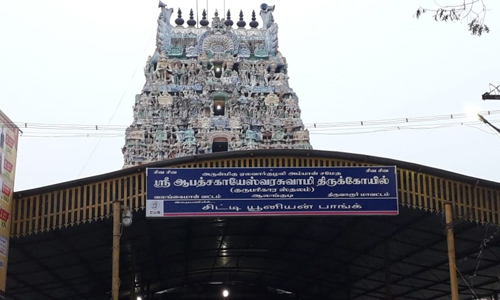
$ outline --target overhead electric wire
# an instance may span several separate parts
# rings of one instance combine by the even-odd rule
[[[141,64],[139,62],[133,72],[131,77],[119,101],[108,122],[107,126],[109,126],[113,119],[125,96],[128,91],[133,80]],[[87,166],[93,156],[101,141],[103,136],[101,136],[94,147],[89,157],[82,168],[77,177],[79,179],[81,175]],[[145,55],[149,45],[151,41],[151,39],[154,34],[154,32],[153,31],[147,42],[142,55],[143,56]],[[104,132],[106,132],[106,129],[104,129]]]
[[[490,131],[488,131],[484,129],[474,126],[470,125],[467,125],[463,124],[466,126],[474,129],[479,130],[487,134],[491,135],[495,135],[499,136],[499,137],[500,139],[500,135],[496,132],[490,128]]]
[[[374,126],[355,126],[351,127],[333,128],[308,128],[308,130],[318,133],[325,131],[331,131],[354,130],[365,130],[369,128],[382,128],[380,129],[389,128],[398,128],[396,129],[413,128],[417,129],[420,127],[443,126],[450,126],[478,124],[484,124],[479,121],[470,121],[466,122],[460,121],[455,121],[453,122],[437,122],[422,124],[406,124],[398,126],[394,125],[388,126],[382,126],[378,125]],[[492,120],[491,122],[495,122],[500,121],[500,119],[496,120]]]
[[[29,135],[23,135],[23,137],[30,138],[89,138],[93,137],[104,138],[117,138],[117,137],[121,138],[124,136],[122,135],[104,136],[100,135],[92,136],[94,135],[84,134],[64,135],[31,135],[27,134]]]
[[[351,127],[368,126],[385,125],[404,124],[421,122],[442,121],[449,121],[451,120],[467,118],[466,114],[452,114],[432,116],[414,117],[403,118],[385,119],[376,120],[358,121],[332,122],[326,123],[304,123],[305,127],[309,129],[331,128],[338,127]],[[39,123],[17,122],[13,124],[20,128],[31,129],[47,128],[48,129],[66,129],[103,130],[124,130],[128,127],[125,125],[104,125],[82,124],[61,124]],[[500,110],[494,110],[481,112],[479,114],[488,115],[500,114]]]
[[[387,125],[395,124],[399,124],[419,122],[441,121],[459,119],[464,119],[468,118],[468,115],[464,113],[455,113],[457,114],[452,114],[429,116],[418,117],[398,118],[388,119],[359,121],[339,122],[317,123],[307,123],[304,125],[308,128],[327,128],[334,127],[357,126]],[[482,111],[478,114],[485,115],[489,115],[500,114],[500,110],[492,110],[488,111]]]
[[[452,127],[457,126],[465,126],[483,131],[489,134],[491,133],[474,126],[483,124],[479,121],[475,121],[459,120],[465,118],[465,114],[449,114],[447,115],[431,116],[374,120],[350,122],[312,123],[313,125],[305,126],[311,135],[343,135],[364,134],[405,130],[432,130]],[[101,125],[79,124],[60,124],[38,123],[20,122],[14,124],[24,129],[23,137],[98,137],[102,135],[104,137],[123,137],[127,126],[123,125]],[[481,112],[485,115],[491,115],[500,114],[500,110]],[[500,122],[500,119],[492,119],[490,123]]]
[[[122,125],[93,125],[71,124],[57,124],[35,123],[21,123],[25,125],[20,126],[17,122],[16,124],[19,128],[28,129],[46,129],[69,130],[108,130],[106,131],[113,130],[124,130],[125,127]]]

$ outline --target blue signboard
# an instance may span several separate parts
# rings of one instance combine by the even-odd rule
[[[304,168],[196,168],[192,169],[180,168],[147,168],[147,194],[146,217],[222,216],[310,215],[398,215],[396,170],[394,166],[377,167],[338,167]]]

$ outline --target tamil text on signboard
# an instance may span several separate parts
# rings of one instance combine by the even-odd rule
[[[147,168],[147,217],[215,216],[293,215],[398,215],[396,172],[395,166],[384,166],[382,167],[268,168],[199,168],[195,169],[165,168]]]

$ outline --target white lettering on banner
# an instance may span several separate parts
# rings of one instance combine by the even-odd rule
[[[319,178],[318,183],[317,181],[317,186],[327,186],[331,187],[339,185],[385,185],[389,184],[390,180],[384,176],[380,177],[374,176],[371,178],[358,178],[348,177],[344,178],[341,176],[336,179],[332,178],[328,178],[324,177]]]
[[[277,188],[263,188],[260,187],[256,188],[230,188],[230,192],[233,193],[237,194],[238,193],[253,193],[260,192],[275,193],[277,192]]]
[[[233,178],[221,179],[205,179],[203,176],[198,179],[185,179],[179,178],[174,181],[174,186],[186,188],[193,187],[224,186],[267,186],[271,187],[280,186],[315,186],[315,179],[311,176],[307,178],[269,179],[257,179],[252,176],[250,178],[242,179]],[[350,177],[328,178],[322,175],[316,183],[316,186],[327,186],[332,187],[342,185],[388,185],[391,181],[384,176],[374,176],[370,178],[356,178]],[[167,188],[171,186],[169,177],[165,177],[164,179],[156,180],[154,182],[154,188]],[[314,188],[288,188],[282,187],[290,190],[279,190],[283,192],[314,192]],[[242,189],[240,190],[232,189],[231,193],[247,193],[252,191],[249,189]],[[262,192],[266,192],[264,189]]]
[[[331,205],[324,205],[320,204],[319,207],[320,211],[322,209],[358,209],[362,209],[362,207],[360,204],[356,203],[352,205],[350,205],[343,203],[344,204],[336,205],[337,204]]]
[[[227,176],[234,177],[238,176],[238,174],[233,172],[224,172],[212,173],[206,172],[201,175],[207,177],[212,177]]]
[[[295,196],[291,194],[259,194],[255,194],[250,197],[255,198],[292,198]]]
[[[170,200],[189,199],[219,199],[223,197],[219,194],[215,195],[200,195],[196,194],[194,195],[170,195],[154,196],[154,200]]]
[[[169,177],[166,177],[162,180],[155,180],[154,185],[155,188],[166,188],[170,187]]]
[[[230,206],[226,208],[221,205],[223,204],[221,204],[218,206],[217,206],[213,204],[208,204],[204,206],[203,206],[202,210],[206,211],[207,210],[218,210],[235,211],[239,211],[243,209],[238,206]]]
[[[247,210],[251,212],[259,211],[280,210],[278,211],[287,210],[312,210],[314,207],[314,205],[303,203],[305,204],[299,205],[285,205],[281,203],[279,203],[272,205],[268,205],[262,206],[258,205],[254,206],[255,205],[249,205],[247,206]]]
[[[252,175],[250,178],[244,179],[229,178],[227,179],[205,179],[203,176],[198,179],[176,179],[173,184],[177,187],[182,187],[186,188],[191,187],[224,186],[280,186],[287,185],[291,186],[304,185],[314,185],[315,182],[314,177],[305,178],[287,179],[255,179]],[[169,180],[167,176],[164,180],[160,180],[159,183],[165,182],[166,185]],[[157,181],[155,181],[155,186],[156,188]],[[157,186],[160,187],[165,187],[163,186]]]
[[[329,193],[328,196],[330,198],[338,198],[342,197],[343,198],[347,197],[351,198],[358,197],[389,197],[391,196],[389,192],[381,193],[361,193],[355,192],[357,193]]]
[[[277,203],[272,205],[247,205],[246,208],[248,212],[276,211],[286,211],[295,210],[299,211],[308,210],[313,210],[315,207],[315,205],[306,203],[299,205],[286,205],[281,203]],[[319,210],[357,210],[362,209],[361,205],[357,203],[351,205],[349,204],[344,203],[340,204],[327,204],[329,205],[319,204],[318,207]],[[202,207],[202,211],[240,211],[244,209],[238,206],[232,206],[224,207],[223,204],[215,205],[217,204],[207,204]]]

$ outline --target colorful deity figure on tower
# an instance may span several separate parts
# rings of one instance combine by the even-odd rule
[[[215,152],[257,149],[311,149],[308,131],[304,129],[297,97],[288,82],[288,66],[285,59],[278,50],[278,26],[273,19],[274,5],[261,4],[260,15],[263,23],[260,28],[253,10],[248,28],[241,10],[235,27],[229,9],[225,18],[220,18],[216,10],[210,24],[205,9],[198,25],[191,9],[186,27],[179,8],[173,26],[170,20],[174,10],[160,1],[155,53],[148,58],[144,71],[146,82],[133,107],[134,120],[126,131],[125,144],[122,150],[124,157],[124,168],[167,159]]]

